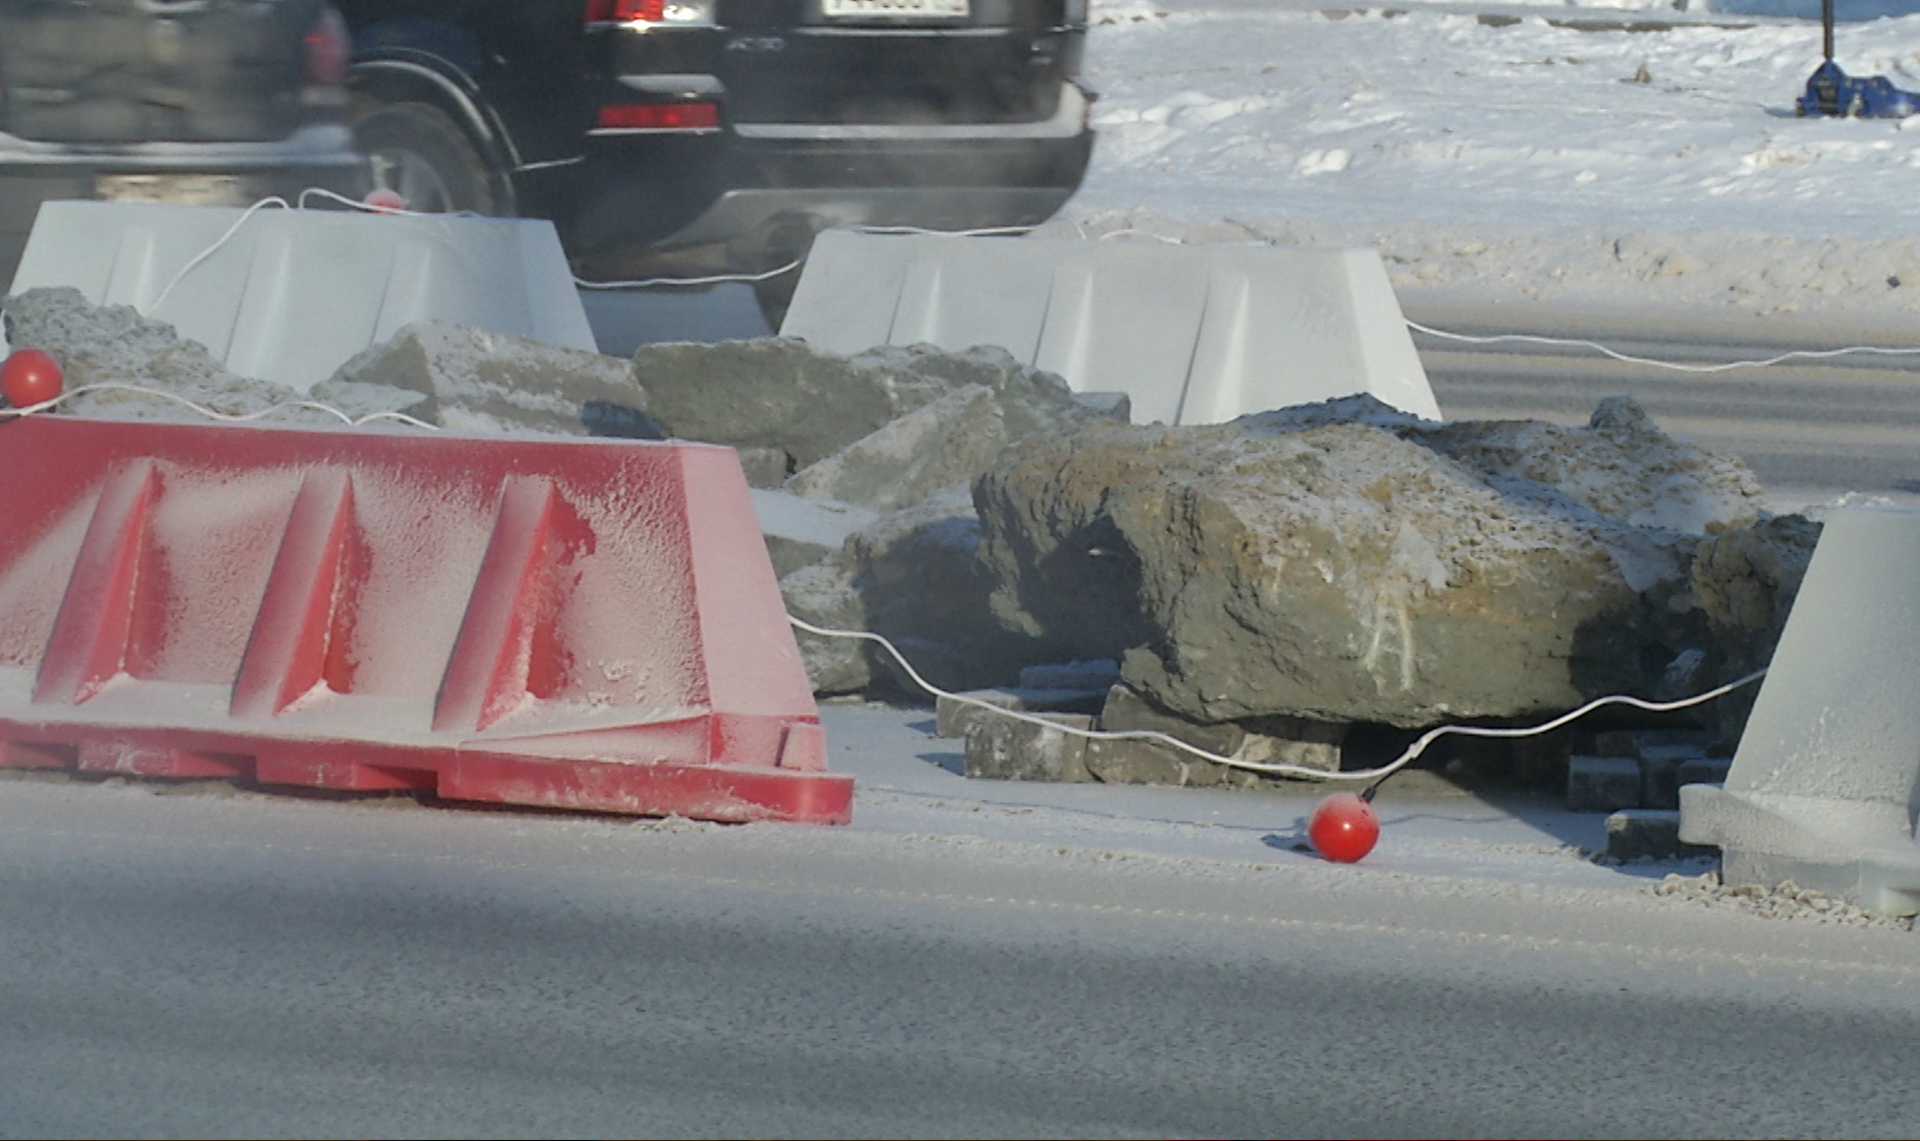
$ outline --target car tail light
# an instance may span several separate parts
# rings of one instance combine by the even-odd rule
[[[598,110],[597,127],[602,130],[713,130],[719,127],[718,105],[709,101],[653,104],[624,104],[603,106]]]
[[[590,24],[623,24],[645,26],[712,26],[715,0],[587,0],[584,13],[584,20]]]
[[[304,37],[306,75],[309,83],[325,86],[336,86],[343,82],[351,51],[349,32],[339,12],[330,5],[323,5],[314,23]]]

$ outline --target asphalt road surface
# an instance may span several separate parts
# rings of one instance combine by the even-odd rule
[[[1417,333],[1414,338],[1444,414],[1453,419],[1531,417],[1583,424],[1599,400],[1620,394],[1636,399],[1668,433],[1744,458],[1774,498],[1788,506],[1830,501],[1848,493],[1920,503],[1920,330],[1842,327],[1741,317],[1708,321],[1567,313],[1506,315],[1484,309],[1429,307],[1413,309],[1408,316],[1430,327],[1481,336],[1519,332],[1595,341],[1623,354],[1719,371],[1682,371],[1613,360],[1585,347],[1512,342],[1478,345]],[[1898,355],[1856,353],[1756,367],[1726,367],[1794,351],[1828,352],[1853,345],[1898,349]]]
[[[9,1136],[977,1136],[1758,1136],[1912,1135],[1920,1118],[1911,1057],[1920,1024],[1920,964],[1910,932],[1842,930],[1655,904],[1645,896],[1470,886],[1318,867],[1264,869],[822,828],[732,828],[298,801],[252,794],[186,795],[33,779],[7,782],[0,803],[0,941],[0,1133]]]

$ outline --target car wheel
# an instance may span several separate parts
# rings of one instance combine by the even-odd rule
[[[389,189],[400,196],[408,210],[429,213],[468,211],[488,215],[510,213],[493,173],[462,129],[441,110],[423,103],[377,104],[356,119],[355,132],[358,147],[368,158],[374,189]]]

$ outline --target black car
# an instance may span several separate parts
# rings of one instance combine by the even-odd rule
[[[769,269],[801,254],[817,230],[842,223],[952,229],[1036,224],[1053,214],[1078,186],[1090,155],[1089,94],[1078,85],[1088,0],[342,0],[355,45],[350,75],[357,134],[377,183],[397,191],[410,207],[552,218],[581,272],[603,275]]]
[[[353,147],[344,77],[349,51],[345,24],[325,0],[0,0],[0,290],[10,279],[41,201],[74,197],[244,206],[272,194],[292,199],[308,186],[356,195],[365,189],[365,164]]]

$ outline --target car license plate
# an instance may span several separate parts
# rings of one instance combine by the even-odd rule
[[[970,0],[822,0],[822,15],[828,18],[854,18],[943,19],[966,18],[970,13]]]
[[[240,176],[189,174],[124,174],[97,176],[94,183],[95,196],[103,201],[211,206],[243,206],[251,203]]]

